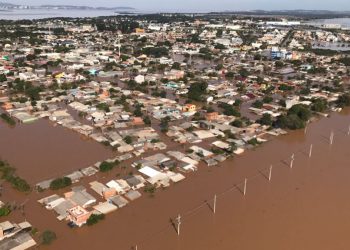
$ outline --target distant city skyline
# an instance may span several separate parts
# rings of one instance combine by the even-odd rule
[[[320,0],[259,0],[215,0],[217,1],[209,0],[178,0],[174,1],[156,0],[117,0],[113,1],[109,0],[77,0],[73,1],[63,0],[57,0],[53,2],[52,0],[0,0],[2,2],[25,5],[41,5],[45,4],[58,5],[81,5],[97,7],[118,7],[122,6],[135,8],[139,10],[150,11],[200,11],[204,12],[207,11],[244,10],[254,10],[258,9],[267,10],[283,10],[294,9],[321,10],[328,10],[341,11],[350,10],[350,5],[349,0],[336,0],[332,1]]]

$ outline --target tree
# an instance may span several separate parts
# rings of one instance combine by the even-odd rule
[[[342,95],[338,97],[338,98],[336,102],[337,106],[342,108],[350,106],[350,95],[346,93]]]
[[[7,81],[7,78],[5,74],[0,74],[0,82],[4,82]]]
[[[91,226],[98,223],[99,221],[104,220],[105,216],[104,214],[91,214],[91,215],[87,220],[87,225],[90,226]]]
[[[125,143],[130,144],[134,141],[133,140],[131,136],[125,136],[127,137],[123,137],[125,138],[123,139]]]
[[[281,61],[276,61],[275,63],[275,67],[280,68],[282,68],[284,65],[285,64]]]
[[[0,217],[6,216],[11,213],[11,210],[9,206],[8,205],[4,205],[4,206],[0,208]]]
[[[103,111],[108,112],[110,112],[109,105],[105,103],[100,103],[96,105],[96,108]]]
[[[263,107],[263,102],[259,100],[256,100],[256,101],[252,103],[252,106],[255,108],[259,108],[259,109]]]
[[[160,122],[160,127],[162,132],[167,132],[169,127],[169,123],[171,119],[168,115],[167,117],[162,118]]]
[[[238,119],[235,119],[234,121],[230,123],[230,125],[236,127],[240,128],[244,125],[243,124],[242,120]]]
[[[221,50],[225,50],[226,48],[226,46],[220,43],[217,43],[214,48],[217,49]]]
[[[299,118],[296,114],[293,114],[289,115],[282,115],[277,118],[276,125],[281,128],[286,128],[294,130],[304,128],[305,126],[305,122]]]
[[[206,92],[208,85],[206,82],[202,81],[203,82],[196,82],[191,84],[189,90],[188,94],[187,94],[189,99],[196,101],[202,101],[203,97],[203,96]]]
[[[56,190],[70,186],[72,184],[72,180],[68,177],[64,177],[62,178],[58,178],[54,180],[50,183],[50,189],[55,190]]]
[[[272,124],[272,118],[270,114],[266,113],[263,114],[263,115],[257,122],[261,124],[262,125],[266,125],[271,126]]]
[[[273,100],[274,99],[270,96],[265,96],[263,99],[263,103],[271,103]]]
[[[239,70],[239,74],[241,75],[241,77],[247,78],[249,76],[249,72],[244,68],[242,68]]]
[[[222,37],[223,33],[223,30],[222,29],[218,29],[216,35],[216,37],[219,37],[217,38]]]
[[[326,99],[322,98],[316,98],[318,99],[314,99],[312,105],[311,104],[311,109],[316,112],[324,112],[328,107],[328,103]]]
[[[234,107],[232,105],[226,104],[222,104],[218,105],[222,108],[223,108],[223,113],[228,116],[232,116],[239,117],[241,116],[240,112]]]
[[[149,116],[145,116],[143,120],[143,122],[147,125],[151,125],[152,121],[151,123],[151,120]]]
[[[50,245],[53,241],[57,239],[57,237],[55,233],[49,230],[47,230],[43,232],[40,237],[41,241],[42,244],[46,245]]]
[[[309,95],[311,93],[310,88],[304,88],[300,90],[300,94],[303,95]]]
[[[294,114],[298,116],[302,121],[307,121],[309,120],[311,116],[311,112],[307,106],[302,104],[297,104],[293,106],[288,110],[288,115],[290,115]]]
[[[181,64],[178,62],[174,62],[172,66],[172,69],[180,70],[181,68]]]
[[[133,111],[134,116],[138,117],[142,117],[143,115],[141,108],[141,105],[137,104],[135,107],[134,113]]]
[[[114,168],[116,164],[115,163],[103,161],[100,165],[99,168],[100,172],[106,172],[110,171]]]

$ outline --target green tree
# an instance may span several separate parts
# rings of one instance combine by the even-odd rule
[[[125,136],[127,137],[123,137],[125,138],[123,139],[125,143],[130,144],[134,141],[133,140],[131,136]]]
[[[90,214],[92,215],[88,218],[87,223],[87,225],[90,226],[97,224],[99,221],[104,220],[105,216],[104,214]]]
[[[259,100],[256,100],[256,101],[252,103],[252,106],[255,108],[259,108],[259,109],[263,107],[263,102]]]
[[[336,102],[337,106],[342,108],[350,106],[350,95],[346,93],[341,95],[340,95],[337,100]]]
[[[262,117],[260,119],[259,118],[257,122],[261,124],[262,125],[266,125],[271,126],[272,124],[272,118],[270,114],[266,113],[264,113]]]
[[[46,245],[50,245],[53,241],[57,239],[57,237],[55,233],[49,230],[46,230],[41,234],[40,239],[42,244]]]
[[[147,125],[151,125],[152,121],[151,123],[151,120],[149,116],[145,116],[143,120],[143,122]]]
[[[62,178],[58,178],[54,180],[50,183],[50,189],[55,190],[56,190],[67,187],[71,185],[72,185],[72,180],[68,177],[64,177]]]
[[[188,98],[195,101],[202,101],[203,99],[203,95],[205,95],[207,90],[208,84],[205,82],[196,82],[192,84],[191,83],[188,94]]]
[[[309,108],[305,105],[301,104],[297,104],[293,106],[288,110],[288,115],[290,115],[294,114],[298,116],[302,121],[307,121],[309,120],[311,116],[311,112]]]

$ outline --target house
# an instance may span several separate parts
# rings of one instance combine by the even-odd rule
[[[111,197],[115,196],[116,194],[116,189],[112,188],[109,188],[105,189],[102,191],[103,197],[107,200]]]
[[[133,120],[132,124],[135,126],[145,125],[144,124],[144,123],[141,117],[134,117]]]
[[[194,104],[187,104],[185,105],[184,105],[182,109],[184,113],[185,112],[195,112],[196,110],[196,105]]]
[[[125,197],[131,201],[132,201],[141,197],[141,193],[135,190],[130,190],[129,192],[125,194]]]
[[[106,187],[113,188],[114,188],[118,194],[124,194],[126,192],[123,187],[123,186],[118,183],[117,181],[113,180],[109,181],[106,185],[108,186]]]
[[[67,210],[68,214],[68,218],[71,222],[80,227],[85,224],[91,215],[91,212],[89,212],[82,207],[80,206],[76,206]]]
[[[129,203],[125,198],[119,195],[113,197],[112,196],[109,200],[119,208],[121,208],[125,206]]]
[[[145,76],[141,75],[139,75],[135,77],[134,80],[136,83],[141,84],[145,82]]]
[[[132,189],[135,190],[139,189],[145,186],[144,185],[145,180],[139,175],[134,175],[136,176],[131,176],[125,179],[125,180]]]
[[[210,112],[205,114],[205,119],[208,121],[213,121],[218,119],[218,114],[219,116],[218,112]]]
[[[10,238],[5,239],[1,241],[0,242],[0,249],[13,250],[23,250],[31,248],[35,246],[36,244],[35,240],[32,237],[30,233],[26,232],[21,232],[19,233],[18,233],[14,236]]]
[[[96,203],[96,199],[91,195],[88,193],[84,187],[80,186],[81,187],[74,187],[71,191],[64,194],[65,198],[70,200],[77,205],[78,205],[84,208],[88,207],[95,203]]]
[[[11,104],[12,103],[6,102],[2,105],[1,106],[4,110],[8,110],[13,109],[13,105]]]
[[[102,203],[97,204],[99,205],[94,206],[94,208],[98,213],[103,214],[107,214],[112,212],[118,209],[118,207],[114,205],[109,202],[104,202]]]

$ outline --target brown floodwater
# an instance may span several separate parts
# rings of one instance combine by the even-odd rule
[[[111,156],[112,152],[106,147],[73,131],[53,123],[46,119],[41,119],[33,123],[27,124],[18,124],[14,127],[10,127],[2,121],[0,121],[0,158],[7,161],[16,168],[19,175],[33,184],[43,180],[68,174],[80,168],[87,167],[99,161],[104,160]]]
[[[128,249],[137,244],[139,250],[217,250],[230,250],[234,249],[247,250],[257,249],[310,250],[344,250],[350,248],[350,201],[349,197],[350,183],[350,159],[349,154],[350,136],[346,136],[350,120],[349,112],[340,114],[332,114],[330,118],[324,118],[309,125],[306,136],[303,131],[298,131],[276,138],[253,150],[227,161],[219,167],[208,167],[201,165],[198,172],[187,174],[187,179],[164,190],[158,190],[153,198],[144,195],[141,199],[131,202],[129,206],[108,215],[105,220],[94,226],[77,229],[69,229],[65,223],[57,221],[53,213],[40,207],[36,200],[51,193],[23,195],[5,187],[1,199],[5,201],[16,201],[20,203],[29,199],[25,206],[25,215],[18,211],[11,214],[9,218],[17,221],[25,218],[41,230],[50,229],[56,232],[58,239],[47,249]],[[178,214],[182,215],[181,233],[178,237],[169,221]],[[239,191],[246,176],[248,180],[246,197]],[[212,200],[214,194],[218,194],[216,214],[212,213]],[[266,178],[268,166],[273,165],[272,181],[268,182]],[[334,145],[329,145],[329,135],[331,130],[335,131]],[[296,154],[293,168],[288,167],[291,153]],[[106,182],[113,177],[113,172],[108,176],[96,177]],[[314,150],[311,158],[307,157],[311,142]]]

